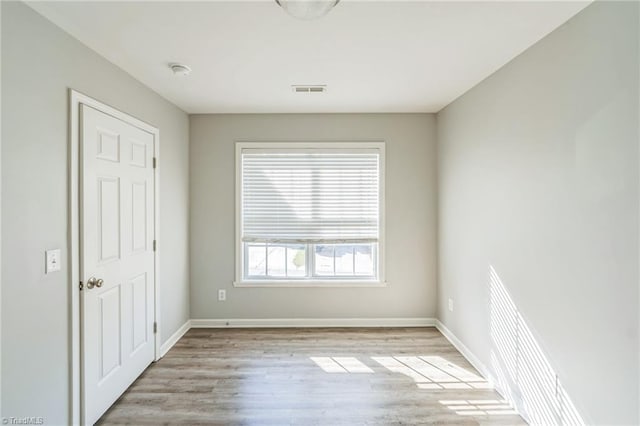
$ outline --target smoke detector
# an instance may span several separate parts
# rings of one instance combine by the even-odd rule
[[[324,93],[328,90],[327,89],[326,85],[292,85],[292,91],[296,93]]]
[[[185,76],[191,73],[191,68],[188,66],[184,64],[176,63],[171,63],[170,65],[169,63],[169,68],[173,71],[174,75],[181,75]]]

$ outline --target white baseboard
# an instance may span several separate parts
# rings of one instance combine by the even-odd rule
[[[160,359],[192,328],[285,328],[289,327],[298,328],[341,327],[436,327],[443,335],[473,366],[490,384],[495,385],[489,371],[473,352],[445,326],[442,322],[435,318],[423,318],[329,318],[325,319],[319,318],[262,319],[192,319],[187,321],[171,336],[160,346]],[[500,389],[495,390],[502,394]]]
[[[160,346],[160,358],[164,357],[169,350],[192,328],[299,328],[338,327],[436,327],[436,318],[352,318],[340,319],[330,318],[326,319],[316,318],[293,318],[291,319],[193,319],[186,322],[171,336]]]
[[[187,320],[183,325],[160,346],[160,358],[164,357],[166,354],[192,327],[191,320]]]
[[[298,328],[341,327],[436,327],[444,336],[486,379],[490,380],[490,374],[484,365],[443,323],[436,319],[423,317],[423,318],[302,318],[264,319],[193,319],[186,322],[160,346],[160,357],[164,356],[180,339],[190,328],[285,328],[289,327]]]
[[[474,367],[488,382],[492,382],[491,377],[488,370],[485,366],[475,355],[472,351],[461,342],[440,320],[436,319],[435,326],[443,335]]]
[[[320,327],[434,327],[436,324],[436,318],[329,318],[325,319],[321,318],[285,318],[281,319],[191,319],[191,327],[196,328],[270,328],[303,327],[307,328]]]
[[[436,327],[445,337],[474,367],[501,397],[513,404],[513,407],[524,420],[528,423],[530,423],[525,411],[518,406],[508,397],[508,393],[500,387],[500,385],[491,373],[486,367],[469,348],[464,345],[461,340],[450,331],[440,320],[436,319]]]

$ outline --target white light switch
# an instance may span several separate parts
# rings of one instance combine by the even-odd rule
[[[45,273],[55,272],[56,271],[60,271],[61,267],[61,253],[60,249],[50,250],[46,251],[46,268]]]
[[[449,298],[448,301],[448,307],[449,311],[453,312],[454,308],[454,302],[452,298]]]

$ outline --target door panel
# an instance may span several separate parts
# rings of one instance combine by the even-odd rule
[[[143,371],[154,359],[153,319],[154,311],[154,255],[153,250],[154,220],[154,177],[152,156],[154,151],[154,135],[85,105],[81,105],[81,277],[85,285],[81,292],[82,384],[82,411],[85,424],[93,424]],[[99,285],[92,286],[89,278],[94,278]]]
[[[120,143],[119,134],[113,133],[105,129],[97,128],[98,136],[97,140],[98,144],[96,158],[109,161],[119,162],[120,154]]]
[[[142,274],[131,280],[132,296],[131,300],[132,312],[132,328],[131,332],[132,336],[132,353],[138,350],[143,345],[148,342],[147,329],[145,322],[146,320],[147,304],[146,296],[147,292],[147,285],[146,274]]]
[[[98,296],[100,309],[99,316],[100,320],[98,333],[100,334],[100,349],[96,352],[100,358],[100,384],[112,373],[121,366],[121,357],[120,344],[121,340],[120,329],[111,319],[120,317],[120,296],[119,292],[120,288],[116,286]]]
[[[98,177],[98,216],[97,220],[98,226],[98,234],[100,251],[99,262],[103,263],[120,258],[120,228],[119,224],[120,218],[120,182],[118,178],[108,177]]]
[[[146,163],[147,154],[146,156],[146,145],[137,141],[132,141],[131,146],[131,154],[130,165],[132,166],[146,168],[147,164]]]
[[[134,252],[142,251],[146,250],[147,232],[147,221],[148,217],[147,212],[147,202],[146,197],[147,191],[146,186],[146,182],[142,181],[143,182],[132,182],[132,195],[132,244],[131,251]]]

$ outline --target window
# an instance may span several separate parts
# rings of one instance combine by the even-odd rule
[[[237,271],[236,284],[263,285],[273,284],[300,285],[326,284],[331,285],[369,285],[382,283],[382,213],[384,154],[383,143],[237,143],[237,150]]]

